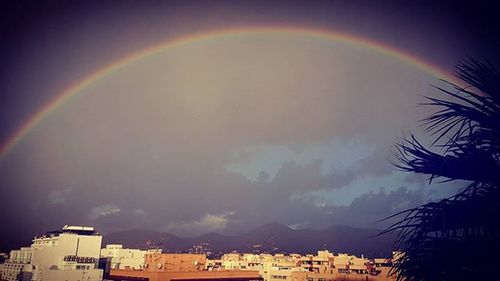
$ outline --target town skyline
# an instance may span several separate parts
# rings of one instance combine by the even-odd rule
[[[40,281],[47,280],[51,281],[72,279],[86,281],[121,280],[167,281],[180,279],[214,281],[219,280],[258,281],[287,280],[292,281],[309,280],[374,280],[395,280],[388,272],[393,262],[401,254],[393,252],[385,257],[373,258],[360,257],[346,253],[334,254],[327,250],[318,250],[316,254],[253,253],[233,251],[214,256],[209,251],[210,242],[203,245],[193,245],[195,251],[187,253],[166,253],[160,248],[128,248],[116,243],[103,243],[101,235],[92,227],[87,226],[65,225],[60,230],[47,232],[42,235],[35,236],[30,246],[10,251],[8,259],[0,264],[0,279],[5,281],[32,280]]]

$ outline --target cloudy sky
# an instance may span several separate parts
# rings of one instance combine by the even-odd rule
[[[2,3],[0,89],[0,139],[5,143],[17,129],[56,96],[98,70],[132,54],[178,37],[230,29],[244,29],[248,31],[228,34],[222,33],[147,55],[104,76],[52,111],[0,160],[0,196],[3,209],[1,247],[8,248],[46,230],[56,229],[65,224],[94,225],[103,233],[134,228],[144,228],[190,236],[209,232],[238,233],[266,223],[277,222],[296,228],[323,228],[333,225],[382,228],[380,219],[400,210],[449,195],[457,189],[457,184],[429,187],[423,177],[402,173],[391,166],[391,145],[408,130],[426,139],[417,121],[432,111],[417,105],[425,95],[440,95],[431,85],[444,85],[439,76],[367,45],[314,36],[306,32],[282,32],[277,27],[290,26],[336,32],[381,43],[416,57],[451,74],[455,63],[468,56],[487,57],[496,46],[491,35],[495,34],[486,4],[449,5],[418,1],[402,5],[391,2],[376,5],[368,1],[285,1],[158,1],[54,2],[6,1]],[[262,27],[275,27],[273,32],[251,32]]]

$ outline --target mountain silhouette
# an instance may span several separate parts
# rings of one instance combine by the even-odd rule
[[[346,253],[371,257],[388,257],[392,254],[396,233],[390,235],[376,236],[382,231],[378,229],[359,228],[344,226],[333,226],[320,230],[301,229],[295,230],[280,224],[274,223],[260,226],[246,233],[239,235],[225,235],[214,232],[195,237],[180,237],[169,233],[137,229],[128,230],[108,234],[103,237],[103,245],[110,244],[123,244],[124,247],[145,249],[150,248],[161,248],[165,252],[191,252],[196,251],[194,246],[198,245],[198,252],[202,246],[203,250],[211,253],[210,258],[219,257],[223,254],[235,251],[242,253],[286,253],[313,254],[320,250],[328,250],[335,253]]]

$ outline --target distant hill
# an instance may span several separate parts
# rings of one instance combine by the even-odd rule
[[[196,237],[182,238],[168,233],[136,229],[112,233],[103,236],[103,245],[117,243],[129,248],[162,248],[164,252],[191,252],[203,250],[211,252],[214,257],[233,251],[249,253],[297,253],[301,254],[314,253],[319,250],[327,249],[335,253],[347,253],[372,257],[385,257],[391,255],[393,243],[395,239],[395,233],[376,236],[381,231],[377,229],[357,228],[345,226],[334,226],[321,230],[294,230],[284,225],[278,224],[267,224],[241,235],[224,235],[216,233],[210,233]]]

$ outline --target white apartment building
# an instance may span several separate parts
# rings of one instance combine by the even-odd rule
[[[122,244],[108,244],[105,248],[101,249],[101,257],[111,257],[111,269],[133,269],[140,270],[144,269],[145,259],[145,255],[150,251],[135,249],[124,249]]]
[[[19,275],[24,268],[24,266],[30,263],[33,252],[33,249],[29,247],[23,247],[20,249],[11,251],[10,254],[9,259],[4,263],[4,267],[2,272],[0,276],[2,280],[13,281],[17,280]]]
[[[97,281],[102,280],[102,270],[97,268],[100,252],[102,237],[95,232],[93,227],[73,226],[66,225],[59,231],[49,232],[41,236],[34,238],[31,247],[23,248],[11,252],[11,256],[8,262],[12,268],[9,272],[4,270],[2,274],[2,278],[9,281],[13,281],[21,277],[25,280],[38,281]],[[21,272],[13,275],[14,270]]]

